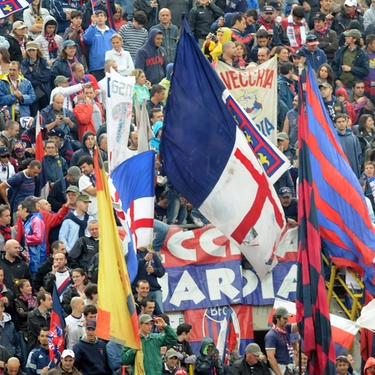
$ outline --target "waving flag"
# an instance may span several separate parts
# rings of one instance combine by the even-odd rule
[[[113,212],[106,174],[103,168],[99,167],[99,163],[97,149],[94,150],[94,164],[96,179],[97,196],[99,224],[99,267],[98,292],[101,296],[98,304],[97,335],[104,340],[110,340],[123,345],[136,349],[140,349],[140,341],[137,317],[134,300],[128,274],[125,260]]]
[[[374,331],[368,330],[370,329],[361,328],[361,335],[360,342],[361,346],[362,368],[369,357],[374,357],[375,355],[375,348]],[[373,301],[374,301],[374,299],[372,295],[365,289],[364,292],[364,306],[362,310],[363,311],[367,305]],[[371,316],[373,320],[373,312]]]
[[[161,141],[161,153],[166,174],[178,192],[187,198],[210,221],[225,235],[237,245],[250,262],[261,278],[275,266],[274,252],[285,224],[284,215],[278,198],[271,183],[241,130],[237,125],[247,121],[247,116],[231,96],[218,76],[200,50],[184,19],[180,39],[177,47],[175,68],[173,74]]]
[[[313,179],[307,142],[307,127],[303,102],[301,97],[300,102],[300,111],[298,120],[299,128],[299,167],[298,206],[298,237],[299,241],[298,248],[298,258],[296,304],[298,329],[304,342],[304,352],[310,358],[309,365],[309,374],[329,375],[335,373],[335,352],[333,342],[324,276],[322,272],[322,261],[318,223],[315,201],[315,191],[313,185]],[[320,112],[324,111],[323,105]],[[302,86],[300,92],[302,93]]]
[[[375,294],[375,270],[374,266],[375,252],[375,232],[369,217],[362,190],[358,181],[351,168],[343,151],[332,123],[326,111],[319,92],[313,70],[309,68],[306,80],[308,135],[306,140],[310,161],[312,176],[312,187],[314,191],[320,233],[326,244],[332,261],[340,268],[350,267],[363,277],[364,283],[371,294]]]
[[[49,355],[51,361],[58,356],[58,351],[61,354],[64,349],[64,337],[65,321],[61,304],[59,298],[57,289],[54,283],[53,292],[52,299],[53,299],[51,316],[50,323],[50,329],[47,335],[48,339],[49,347]]]
[[[4,18],[10,15],[11,14],[23,9],[29,6],[29,4],[34,0],[2,0],[0,3],[0,18]]]
[[[154,213],[154,173],[155,153],[152,151],[146,151],[131,158],[122,163],[113,171],[111,176],[113,184],[117,191],[125,217],[125,229],[129,237],[129,241],[127,261],[130,280],[133,283],[138,271],[138,263],[136,255],[137,248],[142,247],[147,247],[152,243],[153,237]]]
[[[222,362],[229,365],[230,354],[233,350],[239,339],[239,334],[236,332],[232,315],[235,313],[228,309],[226,315],[224,322],[219,333],[218,341],[217,343],[217,347],[220,353],[222,353]]]
[[[138,154],[139,154],[145,151],[150,150],[149,142],[154,136],[150,127],[150,122],[145,99],[140,107],[138,100],[135,100],[134,103],[136,122],[137,126],[138,140]]]

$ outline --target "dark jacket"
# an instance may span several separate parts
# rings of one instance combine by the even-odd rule
[[[85,336],[74,345],[73,350],[75,354],[75,363],[81,370],[84,375],[103,375],[111,373],[107,361],[107,356],[105,348],[106,347],[106,343],[100,339],[97,339],[94,343],[88,342]]]
[[[53,263],[53,259],[51,255],[38,267],[38,271],[35,276],[34,285],[33,285],[35,290],[39,292],[40,288],[43,287],[44,283],[44,277],[51,271]]]
[[[4,361],[2,362],[7,363],[8,359],[12,356],[10,356],[9,352],[5,346],[0,345],[0,361]]]
[[[8,351],[11,357],[17,356],[16,357],[21,359],[21,351],[16,331],[14,324],[11,320],[11,316],[7,313],[3,313],[3,321],[4,327],[0,326],[0,345],[5,347]]]
[[[20,331],[28,331],[28,315],[31,310],[29,309],[28,304],[18,297],[14,301],[14,309],[17,315],[18,329]],[[36,299],[36,296],[32,298]]]
[[[357,47],[357,54],[354,60],[354,64],[351,71],[355,78],[355,80],[361,80],[369,74],[369,61],[367,53],[359,47]],[[334,74],[334,80],[338,80],[342,72],[343,58],[344,53],[347,47],[348,46],[343,46],[338,50],[332,63],[332,67]]]
[[[68,65],[67,60],[63,59],[59,57],[54,61],[51,72],[53,81],[58,75],[66,76],[64,77],[71,78],[71,72]],[[84,62],[83,62],[82,58],[78,57],[77,58],[78,62],[79,62],[85,66]]]
[[[209,345],[215,345],[212,339],[208,337],[204,337],[201,342],[200,350],[200,354],[197,356],[194,369],[194,375],[209,375],[213,367],[215,367],[217,375],[223,375],[224,371],[222,361],[218,358],[215,362],[213,358],[214,357],[210,357],[203,353],[207,350],[204,349]]]
[[[88,272],[89,265],[91,260],[94,255],[98,253],[99,249],[99,241],[91,237],[84,236],[78,239],[76,243],[69,253],[68,258],[68,263],[72,269],[77,268],[81,268]]]
[[[68,168],[67,161],[60,156],[53,156],[47,155],[45,156],[44,157],[44,162],[46,166],[47,178],[48,181],[53,183],[57,181],[59,179],[66,175]]]
[[[72,372],[68,372],[64,370],[63,370],[61,362],[57,365],[57,367],[53,369],[52,369],[47,372],[48,375],[83,375],[82,373],[78,371],[78,369],[74,366],[72,370]]]
[[[149,38],[146,44],[141,48],[137,51],[135,59],[135,68],[143,70],[147,78],[152,84],[156,84],[160,82],[166,75],[166,68],[168,63],[165,49],[162,47],[155,47],[155,38],[157,34],[163,34],[159,29],[152,29],[149,33]]]
[[[41,326],[42,327],[50,327],[50,312],[47,312],[47,319],[44,318],[38,308],[37,308],[28,313],[28,346],[29,350],[34,349],[38,344],[38,338]]]
[[[277,22],[273,22],[272,28],[273,32],[272,40],[271,43],[272,47],[277,46],[283,46],[281,45],[289,46],[290,42],[285,30],[281,24]],[[258,31],[260,27],[265,25],[265,23],[261,16],[260,16],[259,20],[255,23],[255,27],[256,31]]]
[[[189,15],[189,25],[192,32],[196,40],[201,39],[205,39],[211,30],[210,28],[212,23],[219,17],[224,15],[224,13],[219,7],[212,3],[210,3],[204,7],[197,2],[195,6],[190,10]]]
[[[342,33],[347,30],[351,21],[356,20],[360,23],[360,27],[359,31],[362,32],[364,31],[363,24],[363,17],[357,10],[353,18],[348,17],[344,11],[343,11],[338,14],[337,14],[333,20],[331,29],[332,28],[336,32],[338,36]]]
[[[153,26],[157,24],[157,15],[158,9],[160,10],[161,9],[158,4],[158,8],[152,8],[150,5],[150,1],[146,0],[135,0],[133,3],[133,12],[138,11],[143,11],[146,13],[147,17],[147,21],[145,25],[144,24],[144,28],[148,30]]]
[[[63,309],[67,315],[71,314],[72,313],[72,309],[70,305],[70,303],[73,297],[80,297],[80,295],[79,293],[74,286],[75,285],[70,285],[63,294],[62,303],[62,305]]]
[[[171,14],[171,22],[179,28],[181,24],[181,17],[184,12],[186,16],[188,16],[193,4],[193,0],[160,0],[159,3],[159,9],[161,9],[166,8],[170,10]]]
[[[0,260],[0,266],[4,271],[4,283],[7,288],[11,290],[13,294],[17,293],[16,287],[16,283],[21,279],[26,279],[31,280],[31,275],[29,267],[27,263],[18,256],[13,263],[8,261],[5,257],[5,254],[3,254]]]
[[[21,65],[22,59],[23,61],[22,51],[20,45],[18,41],[13,35],[14,34],[8,34],[4,36],[9,43],[10,45],[10,49],[9,47],[8,51],[10,55],[10,61],[18,61]]]
[[[44,278],[44,289],[48,292],[52,294],[53,293],[53,289],[56,282],[56,275],[51,272],[49,272]],[[71,276],[71,272],[68,268],[67,270],[69,271],[70,278]]]
[[[250,365],[247,363],[245,358],[242,358],[236,361],[235,361],[230,370],[230,375],[271,375],[271,373],[268,367],[262,360],[258,360],[256,364],[252,366],[254,370],[251,370]]]
[[[47,198],[48,202],[51,204],[52,210],[52,211],[57,212],[61,209],[61,208],[66,202],[66,197],[64,191],[62,183],[62,179],[58,179],[52,187]],[[68,179],[64,178],[66,188],[68,188],[71,184],[66,180]]]
[[[319,48],[325,52],[328,62],[332,62],[335,56],[335,54],[339,48],[339,44],[337,34],[335,31],[328,28],[325,33],[324,35],[323,35],[315,30],[314,29],[310,31],[310,34],[312,34],[316,36],[318,41],[319,41]]]
[[[0,36],[5,36],[11,33],[12,29],[12,23],[7,19],[6,18],[4,22],[0,24]]]
[[[278,86],[278,95],[281,100],[285,103],[288,108],[293,108],[293,103],[294,97],[296,94],[294,90],[294,82],[283,75],[279,75],[277,80]]]
[[[347,114],[346,108],[345,107],[343,103],[334,96],[332,96],[332,100],[330,101],[323,100],[324,105],[326,109],[327,112],[333,123],[335,118],[338,113],[342,113]]]
[[[85,139],[86,141],[88,135],[93,135],[95,134],[90,131],[88,131],[84,133],[82,139],[82,148],[74,152],[73,156],[71,160],[70,166],[77,166],[78,161],[81,156],[88,155],[92,156],[90,152],[85,145]],[[108,159],[107,158],[106,154],[102,151],[101,152],[100,150],[103,161],[105,161]]]

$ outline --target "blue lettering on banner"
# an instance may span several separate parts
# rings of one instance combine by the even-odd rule
[[[259,131],[261,131],[264,135],[268,137],[275,129],[275,127],[270,120],[266,117],[265,118],[261,120],[259,124],[256,124],[257,127]]]

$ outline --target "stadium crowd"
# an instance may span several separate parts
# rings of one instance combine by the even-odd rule
[[[92,151],[97,144],[104,162],[108,157],[106,114],[106,75],[112,68],[122,76],[135,76],[134,101],[146,101],[153,136],[149,145],[158,155],[182,13],[186,14],[192,32],[203,53],[213,65],[218,61],[239,69],[263,63],[275,56],[278,60],[278,147],[291,162],[291,167],[275,185],[289,226],[298,226],[297,201],[294,197],[298,170],[298,76],[300,72],[303,86],[308,62],[315,71],[325,108],[333,123],[353,171],[361,182],[373,223],[375,205],[370,180],[375,174],[375,0],[369,1],[367,10],[360,9],[356,0],[346,0],[342,6],[334,8],[331,0],[296,0],[272,1],[260,9],[256,0],[151,0],[120,1],[62,0],[34,0],[29,7],[0,20],[0,338],[0,373],[15,375],[78,374],[89,375],[131,372],[135,361],[135,351],[112,342],[105,342],[96,336],[99,228],[97,219],[96,182]],[[136,302],[146,375],[185,374],[190,363],[195,363],[194,374],[292,374],[300,365],[305,372],[306,358],[299,364],[298,343],[289,339],[296,327],[287,323],[289,314],[281,308],[275,311],[272,328],[265,338],[265,355],[256,343],[249,344],[243,354],[234,349],[228,364],[223,364],[212,338],[203,338],[199,353],[194,353],[188,341],[192,328],[188,323],[179,324],[176,332],[169,326],[169,317],[164,313],[161,288],[158,279],[166,273],[158,255],[171,225],[201,227],[208,224],[208,220],[175,189],[164,172],[161,159],[156,161],[155,216],[153,250],[138,249],[138,274],[132,286]],[[66,318],[65,351],[49,360],[49,332],[54,284]],[[35,159],[36,126],[38,110],[45,148],[44,166],[49,186],[48,199],[40,199],[42,163]],[[337,372],[341,375],[353,372],[352,356],[347,354],[337,357]],[[133,120],[129,137],[127,157],[136,156],[138,147],[137,128]],[[366,373],[374,373],[375,361],[368,363]]]

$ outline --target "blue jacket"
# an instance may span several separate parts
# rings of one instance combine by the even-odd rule
[[[47,98],[49,98],[51,93],[51,70],[45,58],[37,58],[36,64],[29,58],[22,60],[21,66],[21,70],[24,77],[30,81],[33,87],[39,86],[46,94]],[[32,71],[29,71],[31,67]]]
[[[248,4],[247,0],[226,0],[226,6],[224,12],[227,13],[232,12],[236,12],[245,13],[248,8]]]
[[[67,16],[64,10],[68,9],[73,10],[77,10],[82,11],[82,7],[80,5],[80,0],[51,0],[50,9],[50,13],[56,20],[58,24],[58,33],[64,33],[65,29],[70,25],[71,21],[67,20]]]
[[[27,375],[39,375],[45,366],[49,366],[50,369],[55,368],[60,361],[60,354],[57,350],[56,357],[57,361],[50,361],[49,354],[49,350],[45,349],[41,346],[32,350],[29,354],[26,365],[26,371]]]
[[[71,128],[67,125],[69,124],[61,123],[60,128],[63,132],[64,130],[65,135],[70,135],[75,139],[77,139],[78,134],[77,133],[78,129],[76,120],[74,115],[72,111],[63,107],[62,109],[64,117],[68,117],[74,124],[74,126],[75,127]],[[53,104],[49,104],[48,106],[44,108],[41,112],[41,115],[43,119],[43,123],[44,125],[49,124],[55,121],[56,120],[56,116],[55,112],[53,108]]]
[[[111,36],[116,33],[114,29],[108,28],[103,34],[96,26],[90,25],[90,27],[85,31],[83,39],[86,45],[90,47],[89,56],[89,70],[90,72],[104,69],[105,57],[106,52],[112,49],[112,46],[110,40]]]
[[[369,61],[367,53],[359,47],[357,47],[357,54],[354,59],[354,63],[351,72],[354,76],[356,80],[361,80],[369,74]],[[348,46],[343,46],[337,51],[334,59],[332,63],[332,67],[334,74],[334,80],[338,80],[342,72],[343,58],[344,53],[347,47]]]
[[[149,31],[149,38],[146,44],[141,48],[137,52],[135,58],[135,68],[142,69],[144,72],[148,80],[153,84],[158,84],[166,75],[166,68],[168,63],[165,49],[162,47],[155,47],[155,38],[157,34],[163,34],[159,29],[153,29]]]
[[[65,159],[58,155],[56,156],[51,156],[47,155],[43,157],[44,161],[45,165],[46,163],[47,180],[54,183],[55,182],[60,179],[67,174],[67,170],[68,168],[67,163]]]
[[[317,72],[319,68],[323,63],[327,63],[327,58],[325,52],[318,47],[315,52],[310,52],[305,45],[301,49],[305,54],[306,55],[306,59],[311,65],[315,73],[316,72]]]
[[[17,335],[14,324],[11,320],[11,316],[7,313],[3,312],[3,320],[4,326],[1,333],[0,340],[0,345],[4,346],[8,351],[11,357],[17,356],[15,357],[21,358],[21,350],[19,344]]]
[[[153,258],[152,256],[151,264],[154,269],[154,273],[150,274],[146,271],[147,266],[144,257],[147,255],[148,251],[143,251],[137,250],[138,268],[138,272],[136,277],[132,284],[132,287],[135,293],[135,288],[138,280],[148,280],[150,287],[150,291],[162,290],[157,280],[157,278],[163,277],[165,273],[165,270],[160,260],[156,254],[152,252]]]
[[[23,102],[19,103],[20,117],[30,117],[30,105],[35,102],[36,96],[33,88],[31,82],[27,79],[23,78],[19,78],[19,85],[18,89],[23,95]],[[11,119],[14,120],[14,110],[17,99],[13,93],[13,89],[10,84],[8,80],[8,74],[6,76],[0,79],[0,106],[7,106],[8,111],[9,109]]]
[[[290,80],[283,75],[279,75],[278,78],[278,85],[279,89],[278,94],[279,98],[286,104],[288,108],[293,108],[293,101],[295,94],[292,90],[290,86],[294,84],[294,82]]]
[[[34,234],[33,228],[36,228],[33,226],[38,226],[43,238],[42,242],[38,244],[33,244],[25,240],[28,246],[30,259],[30,272],[34,273],[38,272],[38,268],[47,258],[45,236],[45,229],[40,226],[40,221],[43,222],[41,213],[35,213],[29,215],[24,223],[24,231],[25,235],[29,235],[30,236]]]
[[[51,72],[52,77],[53,81],[58,75],[66,76],[64,77],[71,78],[71,72],[68,65],[67,60],[65,60],[60,57],[59,57],[54,61]],[[77,57],[78,62],[80,62],[84,67],[85,65],[81,57]]]
[[[161,139],[156,137],[159,130],[163,127],[163,122],[161,121],[157,121],[154,126],[153,128],[153,132],[155,136],[155,137],[150,140],[150,147],[154,149],[155,149],[155,153],[158,154],[159,152],[159,148]]]

